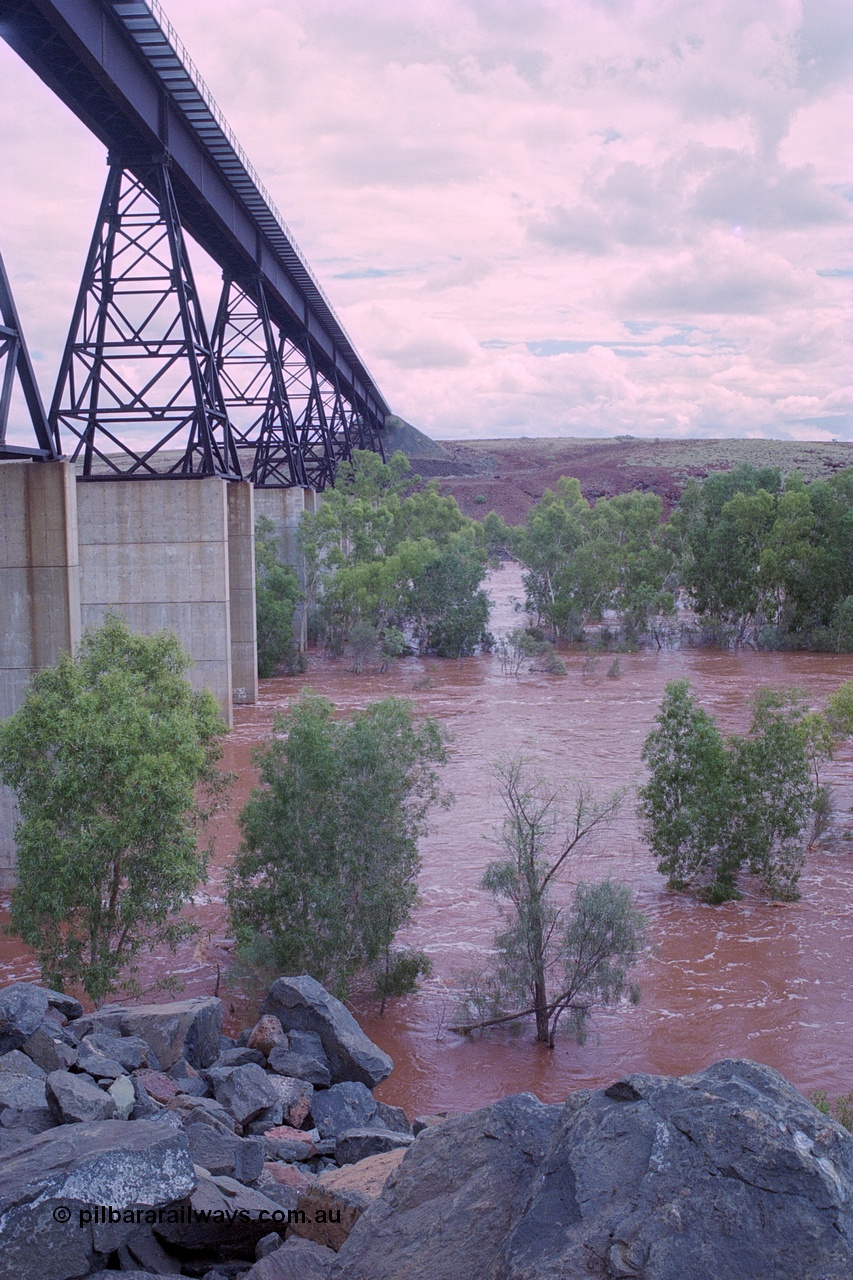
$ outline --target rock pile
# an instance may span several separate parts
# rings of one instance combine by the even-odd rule
[[[726,1061],[680,1080],[636,1074],[604,1090],[573,1093],[564,1105],[544,1105],[529,1093],[506,1098],[469,1115],[409,1122],[403,1111],[375,1099],[372,1089],[391,1072],[392,1061],[366,1037],[344,1007],[309,977],[279,979],[271,988],[256,1024],[235,1041],[221,1034],[220,1001],[203,999],[132,1008],[109,1006],[91,1015],[63,994],[20,982],[0,992],[0,1276],[24,1280],[110,1280],[119,1273],[145,1280],[457,1280],[556,1280],[560,1277],[661,1280],[848,1280],[853,1273],[853,1136],[815,1109],[776,1072],[748,1061]]]
[[[87,1015],[76,1000],[31,984],[17,983],[0,992],[0,1275],[22,1280],[63,1280],[97,1274],[192,1276],[215,1280],[282,1280],[325,1276],[346,1234],[415,1139],[405,1112],[375,1100],[372,1090],[392,1070],[393,1062],[365,1036],[348,1011],[312,978],[280,978],[270,990],[259,1021],[235,1041],[222,1034],[222,1005],[215,997],[140,1007],[109,1006]]]

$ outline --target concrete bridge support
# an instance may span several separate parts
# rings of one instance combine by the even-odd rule
[[[78,481],[69,462],[0,462],[0,720],[16,712],[31,674],[76,648],[83,628],[99,626],[108,610],[122,614],[131,627],[149,634],[165,628],[174,631],[194,662],[188,674],[193,685],[212,689],[230,725],[233,705],[257,701],[253,488],[248,482],[228,482],[221,478]],[[0,787],[0,887],[8,886],[13,878],[15,809],[11,791]]]
[[[314,511],[322,499],[321,495],[312,490],[294,487],[287,489],[256,489],[254,496],[256,516],[264,516],[271,521],[278,541],[283,562],[295,568],[301,588],[305,586],[304,563],[297,536],[302,513]],[[301,650],[307,646],[307,612],[300,607],[295,618],[296,641]]]
[[[73,650],[80,638],[80,619],[76,487],[72,466],[64,461],[28,462],[0,463],[0,720],[14,713],[21,704],[29,678],[38,669],[55,663],[62,652]],[[10,885],[14,868],[13,832],[16,819],[14,795],[8,788],[0,787],[0,888]]]
[[[229,540],[229,515],[232,510],[236,529],[241,527],[240,515],[246,500],[229,501],[228,483],[218,477],[191,479],[88,481],[78,483],[81,621],[84,628],[98,627],[108,611],[119,612],[133,629],[149,634],[165,628],[174,632],[194,661],[187,676],[196,687],[205,687],[214,692],[229,723],[232,719],[233,686],[231,569],[234,564],[234,608],[238,615],[247,595],[254,597],[254,586],[238,581],[246,560],[237,535],[233,552]],[[254,700],[257,686],[246,679],[245,641],[253,642],[254,625],[240,629],[239,663],[241,675],[240,701]],[[250,511],[252,498],[245,486]]]

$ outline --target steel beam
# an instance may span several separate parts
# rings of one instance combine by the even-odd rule
[[[241,477],[240,467],[187,254],[165,156],[135,159],[132,173],[126,158],[113,157],[59,372],[49,419],[53,432],[67,431],[75,440],[70,460],[80,460],[82,478],[151,478],[164,475]]]
[[[271,319],[291,343],[312,358],[319,376],[340,389],[353,410],[350,415],[367,447],[375,446],[389,408],[319,286],[293,238],[156,0],[0,0],[0,34],[115,154],[150,155],[165,148],[170,157],[172,183],[183,226],[233,280],[260,274]],[[133,170],[144,181],[142,168]]]
[[[0,353],[0,459],[58,459],[62,453],[58,434],[49,427],[3,260],[0,255]],[[13,445],[7,442],[9,416],[16,380],[22,392],[34,438],[33,445]]]

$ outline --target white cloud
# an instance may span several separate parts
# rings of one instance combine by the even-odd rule
[[[848,267],[850,155],[838,142],[851,102],[851,9],[846,0],[526,0],[258,0],[165,0],[167,11],[278,204],[394,410],[438,435],[630,431],[634,434],[791,432],[793,420],[844,422],[846,374],[841,336],[850,281],[819,273]],[[49,393],[105,174],[102,149],[10,51],[0,45],[0,241]],[[219,272],[194,255],[206,301],[215,302]]]

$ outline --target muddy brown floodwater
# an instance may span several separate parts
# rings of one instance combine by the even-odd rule
[[[836,814],[830,836],[808,858],[797,904],[774,905],[757,894],[714,908],[668,892],[639,836],[630,792],[617,822],[564,876],[563,895],[577,879],[617,878],[631,885],[648,922],[653,951],[641,965],[642,1004],[602,1012],[584,1048],[564,1037],[553,1052],[532,1042],[529,1030],[463,1039],[446,1030],[454,1018],[459,971],[484,962],[498,917],[491,899],[478,887],[501,813],[489,767],[501,752],[524,751],[543,771],[560,780],[586,780],[600,793],[642,781],[640,750],[669,680],[686,677],[726,732],[746,729],[751,695],[762,685],[802,685],[817,703],[843,680],[853,678],[853,656],[685,650],[619,655],[618,676],[608,676],[609,656],[590,668],[581,655],[567,655],[568,675],[502,677],[497,659],[487,656],[456,662],[407,658],[383,676],[355,676],[341,664],[314,658],[305,677],[264,681],[259,706],[237,710],[225,764],[239,775],[230,810],[212,822],[216,848],[209,883],[193,907],[204,933],[174,959],[153,954],[144,964],[147,981],[174,971],[190,994],[211,994],[218,980],[232,1029],[251,1022],[256,1006],[228,986],[231,962],[222,896],[224,870],[239,838],[235,815],[253,787],[251,750],[268,735],[274,718],[308,685],[347,712],[391,693],[411,698],[421,712],[441,719],[453,734],[452,757],[444,778],[457,799],[452,809],[435,814],[432,831],[422,844],[421,904],[403,939],[429,953],[435,970],[417,995],[391,1003],[383,1018],[369,1001],[355,1001],[355,1011],[368,1032],[395,1060],[395,1070],[378,1093],[411,1113],[470,1109],[508,1093],[529,1089],[548,1102],[562,1099],[571,1089],[609,1083],[628,1071],[682,1074],[725,1056],[746,1056],[779,1069],[803,1091],[847,1092],[853,1088],[853,837],[853,751],[846,746],[824,772],[835,788]],[[519,622],[512,604],[522,593],[518,569],[508,566],[491,576],[492,630],[498,635]],[[0,983],[38,976],[37,967],[22,945],[7,937],[0,940]]]

